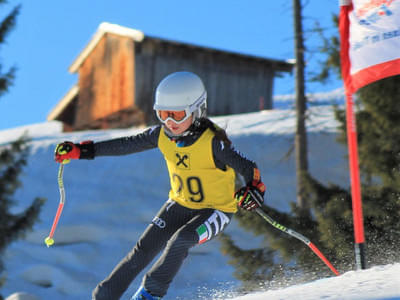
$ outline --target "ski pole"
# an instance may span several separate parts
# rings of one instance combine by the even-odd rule
[[[256,208],[256,212],[270,224],[276,228],[282,231],[303,242],[328,266],[334,274],[338,276],[340,275],[339,273],[322,253],[310,240],[301,234],[280,224],[273,219],[268,215],[260,208]]]
[[[58,173],[58,183],[60,195],[60,199],[59,204],[51,229],[50,233],[48,237],[46,237],[44,241],[47,246],[48,247],[53,246],[54,242],[53,236],[55,231],[65,203],[65,191],[64,189],[63,178],[64,162],[60,164],[60,165]],[[69,162],[70,161],[65,161],[65,163]]]

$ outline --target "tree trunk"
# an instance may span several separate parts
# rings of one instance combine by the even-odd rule
[[[304,51],[305,53],[304,45],[302,23],[301,0],[293,0],[294,18],[295,44],[295,53],[296,59],[295,78],[296,82],[295,86],[296,98],[296,111],[297,119],[296,126],[295,145],[296,165],[297,187],[297,205],[302,210],[307,211],[309,207],[304,195],[304,176],[308,171],[307,144],[307,136],[305,123],[306,107],[305,86],[304,71],[305,67],[304,60]]]

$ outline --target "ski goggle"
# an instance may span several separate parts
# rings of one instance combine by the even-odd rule
[[[165,123],[169,120],[171,120],[177,124],[180,124],[187,120],[187,119],[192,115],[185,110],[178,111],[164,110],[156,110],[157,116],[161,122]]]
[[[177,124],[180,124],[187,120],[195,111],[201,109],[201,108],[206,109],[206,102],[207,94],[205,90],[200,97],[192,104],[188,106],[181,106],[176,107],[175,106],[176,110],[172,110],[167,106],[160,105],[156,103],[153,108],[155,109],[158,118],[162,123],[166,123],[169,119],[173,121]]]

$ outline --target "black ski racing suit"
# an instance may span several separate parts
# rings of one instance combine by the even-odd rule
[[[233,214],[209,208],[203,209],[193,209],[187,208],[169,199],[163,206],[146,229],[133,249],[123,258],[106,279],[99,283],[92,295],[92,300],[116,300],[120,298],[135,278],[153,259],[159,252],[163,250],[162,254],[143,278],[143,284],[146,290],[157,296],[161,297],[165,295],[170,284],[188,253],[189,249],[199,243],[199,234],[196,230],[200,226],[207,223],[209,231],[208,241],[222,231],[230,221]],[[162,126],[155,126],[137,135],[94,143],[94,153],[92,158],[100,156],[111,156],[131,154],[158,147],[158,140]],[[215,164],[218,168],[224,170],[228,165],[244,177],[245,183],[252,182],[256,164],[246,158],[231,146],[227,147],[220,141],[214,137],[212,141],[212,152]],[[192,144],[201,136],[202,130],[181,138],[186,147]]]

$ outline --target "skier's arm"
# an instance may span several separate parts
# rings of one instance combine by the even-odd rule
[[[226,169],[226,166],[232,167],[235,171],[243,176],[246,183],[246,185],[241,188],[234,194],[239,206],[247,210],[252,210],[261,206],[264,200],[265,186],[261,179],[260,173],[255,162],[251,161],[242,154],[236,150],[235,150],[233,146],[218,140],[219,139],[214,138],[212,143],[214,159],[216,166],[222,170]]]
[[[106,141],[98,142],[94,143],[94,157],[101,156],[110,156],[123,155],[140,152],[158,147],[158,139],[161,127],[159,126],[154,126],[137,135],[119,138],[114,139]]]
[[[246,184],[250,183],[254,180],[261,180],[258,169],[256,163],[250,160],[232,146],[220,141],[216,138],[214,138],[212,144],[214,159],[215,163],[217,167],[223,170],[228,166],[234,169],[238,173],[242,175]]]
[[[86,141],[79,144],[75,144],[67,141],[57,145],[55,152],[55,160],[60,163],[68,162],[71,159],[93,159],[98,156],[111,156],[131,154],[158,147],[158,138],[160,131],[160,126],[155,126],[137,135],[93,143],[93,141]]]

